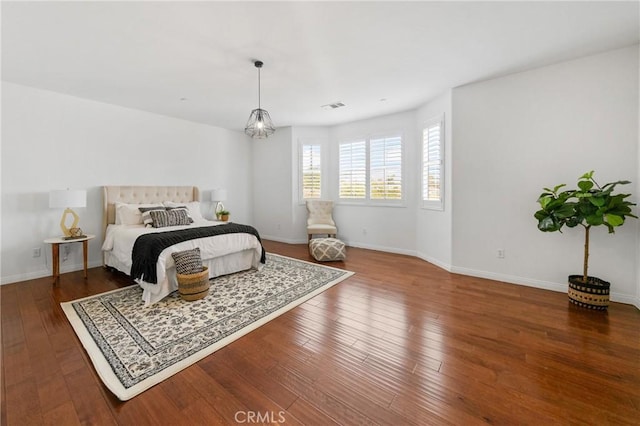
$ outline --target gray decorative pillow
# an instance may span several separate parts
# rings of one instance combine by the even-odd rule
[[[154,228],[160,228],[170,226],[184,225],[188,225],[192,223],[192,222],[185,209],[175,209],[173,210],[152,210],[149,212],[152,220],[152,224]]]
[[[201,256],[199,247],[194,249],[171,253],[173,258],[176,266],[176,272],[182,275],[199,273],[203,271],[203,268]]]
[[[151,207],[139,207],[138,209],[142,214],[142,218],[143,224],[147,227],[152,227],[153,225],[153,221],[150,214],[150,211],[157,210],[165,210],[165,206],[153,206]]]
[[[187,207],[188,206],[178,206],[176,207],[165,207],[166,210],[173,210],[180,209],[185,210],[188,217],[189,217],[190,223],[193,223],[194,221]]]

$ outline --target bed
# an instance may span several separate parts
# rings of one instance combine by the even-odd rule
[[[199,189],[193,186],[103,186],[103,206],[104,210],[103,229],[103,264],[131,276],[133,247],[139,236],[146,234],[202,227],[210,228],[221,224],[204,218],[200,212]],[[155,283],[139,279],[134,279],[143,289],[143,300],[146,306],[150,306],[178,289],[174,262],[171,253],[196,248],[200,249],[204,265],[208,267],[210,278],[250,269],[261,269],[264,256],[263,248],[256,231],[256,235],[248,233],[230,233],[199,238],[180,242],[164,249],[157,258]],[[156,205],[177,206],[186,206],[193,221],[190,225],[171,226],[164,228],[150,228],[141,223],[141,215],[138,210],[137,206],[158,206]]]

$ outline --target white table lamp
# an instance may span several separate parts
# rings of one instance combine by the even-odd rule
[[[86,190],[68,190],[52,190],[49,194],[49,208],[63,208],[65,209],[62,216],[60,224],[61,229],[65,237],[71,237],[72,235],[71,229],[78,229],[79,216],[70,207],[86,207]],[[69,213],[73,218],[73,222],[70,227],[66,227],[66,218]]]
[[[226,201],[227,197],[227,189],[215,189],[211,191],[211,200],[217,202],[214,211],[214,216],[218,216],[219,212],[224,211],[224,206],[222,201]]]

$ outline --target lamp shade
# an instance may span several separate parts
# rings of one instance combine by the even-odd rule
[[[211,191],[211,200],[214,201],[226,201],[227,197],[227,190],[225,189],[215,189]]]
[[[266,110],[258,108],[253,110],[252,111],[249,119],[245,128],[245,133],[255,139],[262,139],[266,138],[275,132],[275,128],[269,114]]]
[[[50,191],[49,196],[49,207],[52,208],[85,207],[86,207],[86,190],[68,190],[54,190]]]

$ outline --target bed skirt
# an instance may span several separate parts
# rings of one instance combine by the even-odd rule
[[[249,269],[256,263],[262,266],[259,262],[255,260],[256,253],[256,249],[250,249],[232,253],[211,259],[203,259],[203,265],[208,267],[209,271],[209,277],[213,278]],[[173,266],[167,269],[167,278],[163,281],[156,284],[136,281],[143,289],[143,300],[146,306],[152,305],[178,289],[178,285],[175,267]],[[105,265],[116,269],[130,276],[130,266],[126,265],[121,262],[107,251],[104,251],[104,257]]]

